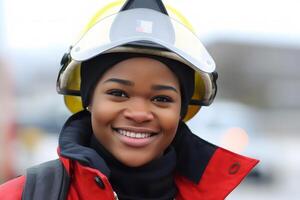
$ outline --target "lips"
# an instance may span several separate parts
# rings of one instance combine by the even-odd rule
[[[113,128],[114,132],[116,132],[121,142],[128,146],[135,147],[143,147],[148,145],[152,143],[156,137],[153,136],[155,136],[159,133],[148,129],[134,128]]]

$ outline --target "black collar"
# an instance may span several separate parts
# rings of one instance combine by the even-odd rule
[[[177,193],[177,187],[176,189],[175,179],[176,155],[175,151],[173,147],[169,147],[165,152],[163,156],[148,163],[142,166],[136,167],[129,167],[125,165],[119,161],[109,152],[104,148],[94,135],[91,138],[91,148],[95,149],[100,156],[104,159],[111,172],[109,177],[108,177],[113,189],[118,195],[119,199],[126,200],[173,200]]]

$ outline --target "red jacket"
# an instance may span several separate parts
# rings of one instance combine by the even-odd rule
[[[175,181],[178,191],[176,200],[223,200],[245,177],[258,162],[258,160],[239,155],[209,143],[192,134],[184,125],[181,131],[186,133],[178,140],[188,142],[183,144],[178,151],[179,158],[181,152],[192,152],[187,156],[183,153],[181,157],[184,165],[189,165],[191,170],[184,175],[185,171],[176,174]],[[73,137],[77,134],[83,134],[75,131],[79,123],[81,128],[85,122],[89,126],[89,121],[85,119],[84,114],[77,114],[66,122],[59,139],[64,141],[60,143],[59,157],[71,179],[67,200],[114,200],[114,193],[108,179],[100,170],[81,164],[80,159],[76,159],[76,155],[81,155],[80,145],[76,144],[82,141],[70,141],[80,137]],[[21,176],[6,183],[0,186],[0,200],[21,200],[22,193],[25,181],[25,176]],[[198,170],[200,175],[197,179],[191,178],[188,173],[195,172],[196,176]],[[65,151],[66,146],[70,146],[77,152]],[[96,155],[92,155],[90,158],[98,157]],[[196,155],[193,157],[193,150]],[[90,138],[90,135],[85,136]]]
[[[212,157],[199,183],[196,184],[179,175],[176,176],[176,184],[178,188],[178,194],[175,200],[223,200],[243,179],[258,162],[257,160],[245,157],[231,152],[221,148],[218,148]],[[72,180],[67,199],[70,200],[83,200],[81,199],[94,200],[102,199],[109,200],[114,200],[114,196],[112,188],[107,178],[102,173],[95,169],[84,166],[77,162],[72,162],[66,158],[60,157],[60,159],[69,173],[72,171],[73,175],[69,174]],[[0,187],[0,194],[1,200],[21,200],[22,193],[25,180],[25,176],[21,176],[6,183]],[[98,176],[103,181],[104,187],[101,187],[96,183],[94,178]]]

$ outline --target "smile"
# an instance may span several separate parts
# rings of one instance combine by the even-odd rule
[[[154,130],[146,128],[127,127],[123,127],[121,128],[113,128],[114,132],[118,135],[119,141],[125,145],[130,147],[133,148],[140,148],[145,147],[154,142],[157,138],[156,136],[157,136],[159,132],[155,132]]]
[[[149,138],[158,134],[158,132],[153,131],[153,130],[141,128],[114,128],[112,127],[113,130],[119,134],[123,136],[125,136],[129,138],[136,139],[145,139]]]
[[[121,129],[117,129],[117,132],[120,134],[128,137],[140,139],[145,138],[152,137],[150,136],[154,134],[149,133],[135,132],[134,132]]]

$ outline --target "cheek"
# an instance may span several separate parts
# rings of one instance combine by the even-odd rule
[[[173,110],[169,110],[161,111],[159,115],[158,116],[161,127],[166,134],[168,134],[168,137],[174,137],[176,133],[177,129],[180,119],[180,108],[177,108]]]
[[[111,151],[111,149],[114,145],[116,141],[114,137],[112,137],[112,130],[111,128],[114,122],[118,115],[120,109],[117,106],[104,98],[95,98],[91,106],[91,119],[92,129],[94,133],[94,134],[98,140],[107,150]]]
[[[106,97],[98,97],[100,98],[95,98],[91,106],[92,123],[93,129],[99,127],[104,128],[102,127],[107,126],[116,118],[118,111],[118,107],[114,104],[113,104],[109,101],[104,98]]]
[[[92,112],[91,112],[93,117],[94,117],[95,120],[104,121],[107,119],[108,120],[110,118],[111,112],[108,111],[111,109],[107,108],[110,106],[102,104],[97,104],[99,105],[94,105],[92,108]]]

